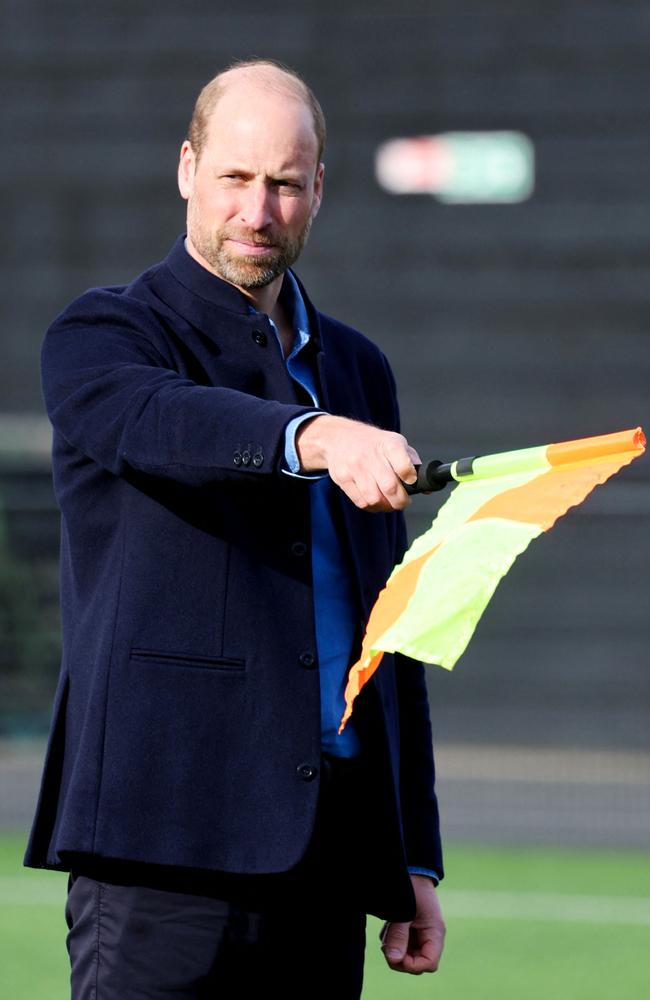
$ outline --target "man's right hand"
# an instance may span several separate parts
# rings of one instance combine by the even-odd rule
[[[303,472],[326,470],[331,478],[359,508],[369,511],[382,511],[401,510],[410,504],[410,498],[404,489],[403,483],[415,483],[417,476],[414,464],[421,464],[418,454],[401,434],[383,430],[367,424],[342,417],[324,414],[307,421],[300,427],[296,436],[296,448]]]

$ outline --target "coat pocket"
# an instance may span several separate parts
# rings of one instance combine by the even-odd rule
[[[151,664],[155,663],[165,666],[227,671],[245,671],[245,660],[241,658],[229,657],[208,657],[195,654],[137,648],[131,648],[130,655],[131,661]]]

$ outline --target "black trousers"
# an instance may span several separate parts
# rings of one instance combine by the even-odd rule
[[[314,835],[305,859],[292,872],[263,876],[222,876],[80,859],[71,872],[66,912],[73,1000],[200,1000],[260,999],[263,991],[276,989],[282,998],[358,1000],[362,989],[367,897],[380,875],[381,858],[372,855],[373,817],[367,813],[363,766],[360,762],[324,758],[319,811]]]
[[[258,1000],[274,992],[281,998],[311,998],[356,1000],[361,994],[365,937],[365,915],[360,911],[305,904],[283,905],[282,901],[257,913],[235,903],[199,895],[135,886],[119,886],[80,876],[72,877],[66,913],[70,931],[68,936],[73,1000],[196,1000],[200,998]]]

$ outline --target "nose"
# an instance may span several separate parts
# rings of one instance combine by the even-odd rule
[[[257,231],[262,231],[272,223],[271,204],[271,193],[263,182],[254,182],[247,188],[240,212],[240,219],[250,228]]]

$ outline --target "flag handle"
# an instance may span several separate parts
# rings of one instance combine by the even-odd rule
[[[621,453],[628,453],[630,462],[645,450],[646,439],[641,426],[612,434],[596,436],[491,455],[466,457],[450,463],[433,460],[416,467],[418,480],[411,485],[404,484],[408,494],[436,492],[452,482],[461,482],[471,479],[483,479],[508,473],[548,470],[553,467],[603,458]]]
[[[449,483],[454,481],[451,472],[452,463],[444,463],[438,460],[432,460],[421,465],[415,465],[417,473],[417,481],[413,484],[404,484],[406,491],[409,495],[436,492],[446,487]]]

